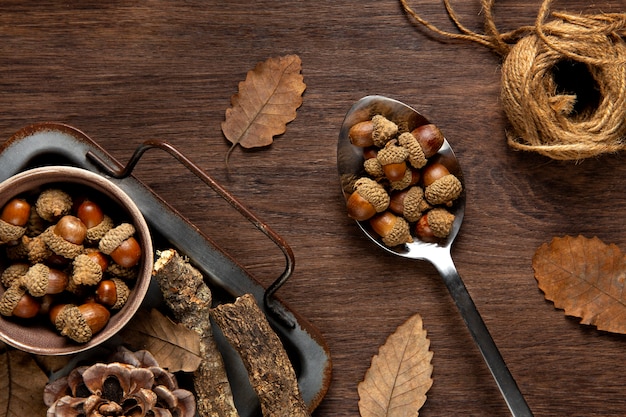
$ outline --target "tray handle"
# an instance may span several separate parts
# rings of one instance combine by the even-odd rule
[[[87,152],[86,157],[107,175],[117,179],[121,179],[129,176],[145,152],[154,148],[163,150],[172,156],[218,194],[272,241],[284,254],[286,265],[282,274],[264,290],[263,302],[270,315],[290,328],[295,328],[295,322],[282,311],[284,310],[278,308],[277,303],[273,296],[280,287],[286,282],[293,272],[295,262],[295,258],[292,250],[283,238],[270,228],[267,224],[260,220],[257,216],[241,203],[230,193],[183,154],[170,144],[164,141],[154,140],[149,140],[138,146],[124,167],[113,167],[109,165],[99,156],[91,151]]]

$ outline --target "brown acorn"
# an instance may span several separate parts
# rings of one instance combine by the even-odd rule
[[[445,208],[439,207],[429,211],[420,218],[416,225],[415,230],[416,235],[422,239],[428,241],[438,238],[442,239],[447,237],[451,231],[455,218],[454,214],[450,213]]]
[[[14,283],[4,292],[0,298],[0,313],[4,316],[13,316],[23,318],[31,318],[37,315],[39,308],[39,302],[37,299],[26,292],[25,288],[18,283]]]
[[[50,314],[50,318],[53,323],[60,334],[80,343],[88,342],[92,337],[106,326],[110,317],[110,313],[108,309],[102,305],[94,302],[88,302],[78,306],[72,304],[68,304],[52,307]]]
[[[451,206],[454,201],[459,197],[462,191],[462,185],[459,179],[454,175],[450,173],[446,166],[440,163],[433,163],[428,165],[423,169],[422,176],[422,180],[425,187],[425,197],[428,202],[433,205],[442,205]]]
[[[426,158],[429,158],[436,154],[444,143],[444,135],[436,125],[432,124],[427,124],[418,127],[411,132],[412,134],[420,145]]]
[[[381,165],[386,177],[391,181],[399,181],[404,177],[407,169],[406,159],[408,158],[408,152],[405,148],[398,146],[396,140],[392,140],[386,143],[384,148],[380,149],[377,155],[377,158]]]
[[[105,254],[110,255],[114,262],[124,268],[131,268],[137,265],[142,255],[142,249],[139,243],[133,236],[135,232],[134,226],[129,223],[123,223],[108,231],[99,242],[99,250]]]
[[[406,243],[411,243],[413,240],[411,236],[409,224],[403,217],[394,215],[391,211],[386,211],[369,220],[372,228],[382,239],[383,243],[387,246],[392,247]]]
[[[364,176],[356,181],[354,187],[355,189],[348,199],[347,204],[348,215],[352,218],[359,221],[367,220],[377,213],[384,211],[388,207],[389,201],[389,196],[384,187],[375,181]]]
[[[120,309],[126,302],[130,293],[129,287],[119,278],[113,278],[111,279],[103,280],[99,283],[95,293],[95,301],[108,307],[114,310]]]

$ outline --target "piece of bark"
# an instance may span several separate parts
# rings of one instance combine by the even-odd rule
[[[179,322],[188,328],[198,332],[201,337],[201,352],[202,360],[200,365],[194,373],[194,384],[198,412],[201,417],[237,417],[238,413],[235,407],[231,389],[227,376],[223,360],[213,337],[210,320],[210,315],[212,295],[201,273],[174,250],[170,249],[161,252],[154,266],[153,274],[159,285],[167,306]]]
[[[310,416],[307,407],[299,391],[297,377],[282,343],[278,336],[271,327],[264,314],[258,306],[253,296],[249,293],[237,298],[234,303],[222,304],[212,309],[212,316],[227,340],[240,355],[247,370],[250,382],[259,399],[263,416],[268,417],[299,417]]]

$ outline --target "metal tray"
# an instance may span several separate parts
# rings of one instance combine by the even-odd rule
[[[295,369],[303,398],[311,410],[318,406],[329,387],[331,375],[331,361],[329,349],[319,332],[313,325],[274,297],[274,292],[287,281],[293,269],[293,254],[287,243],[191,161],[166,142],[154,141],[146,142],[139,146],[126,165],[122,165],[84,133],[68,125],[56,123],[40,123],[24,127],[0,146],[0,182],[22,171],[40,166],[55,165],[75,166],[101,174],[120,187],[132,198],[143,214],[151,229],[156,248],[174,247],[204,274],[207,283],[214,291],[214,298],[225,302],[245,293],[253,294],[274,329],[282,340]],[[286,265],[284,273],[266,289],[239,264],[165,201],[132,175],[132,169],[148,149],[159,149],[168,153],[214,190],[279,247],[285,255]],[[248,382],[247,373],[237,354],[216,330],[216,340],[223,355],[238,410],[242,417],[261,416],[258,401]],[[160,291],[154,281],[144,303],[146,307],[159,306],[161,302]],[[112,338],[111,344],[122,343],[119,339]]]

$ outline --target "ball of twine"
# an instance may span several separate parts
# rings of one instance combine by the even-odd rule
[[[626,149],[626,27],[626,13],[583,15],[549,12],[551,0],[544,0],[534,26],[525,26],[507,33],[497,31],[492,12],[494,0],[482,0],[485,28],[485,34],[475,33],[462,25],[448,0],[443,0],[448,14],[459,30],[459,34],[443,31],[423,19],[409,7],[405,0],[400,0],[405,10],[418,22],[434,32],[450,38],[471,40],[486,46],[503,56],[501,96],[503,108],[512,128],[506,132],[508,145],[515,149],[536,152],[556,160],[579,160]],[[565,62],[575,63],[584,66],[590,77],[586,82],[593,83],[580,88],[597,92],[598,100],[592,107],[576,106],[578,98],[575,93],[562,90],[555,79],[555,68]],[[545,22],[549,14],[554,19]]]

